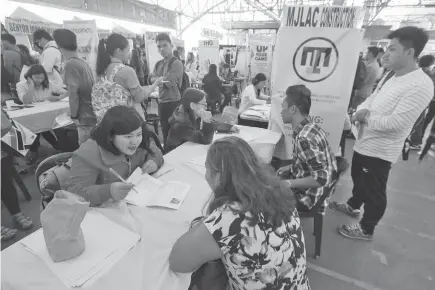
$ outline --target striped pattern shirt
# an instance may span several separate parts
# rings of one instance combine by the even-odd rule
[[[400,155],[405,140],[410,133],[417,119],[426,108],[431,100],[434,92],[434,85],[432,81],[420,68],[414,71],[399,77],[394,76],[384,83],[382,80],[374,92],[364,103],[359,106],[357,110],[366,109],[370,110],[370,115],[367,121],[367,125],[363,127],[362,137],[356,141],[354,150],[360,154],[385,160],[390,162],[395,163]]]

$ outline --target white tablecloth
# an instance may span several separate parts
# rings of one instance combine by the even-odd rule
[[[113,290],[125,289],[134,290],[186,290],[190,282],[190,274],[175,274],[169,269],[168,258],[172,247],[177,239],[189,229],[190,223],[193,219],[201,215],[206,203],[210,199],[211,190],[204,178],[205,169],[185,162],[197,156],[207,153],[208,146],[190,143],[186,143],[164,156],[165,163],[174,166],[174,170],[162,176],[161,180],[169,180],[185,182],[190,184],[191,188],[184,202],[179,210],[173,210],[158,208],[127,206],[124,202],[112,203],[99,210],[114,221],[131,229],[141,235],[141,241],[118,263],[93,285],[86,289]],[[2,264],[2,290],[62,290],[67,288],[38,258],[26,250],[21,244],[18,242],[1,252]],[[262,144],[266,145],[270,142],[278,142],[280,135],[274,132],[258,128],[242,127],[243,131],[255,136],[254,149]]]
[[[51,130],[53,127],[54,122],[56,117],[66,112],[69,113],[69,102],[67,98],[63,100],[58,102],[48,102],[34,103],[32,108],[26,108],[12,111],[8,111],[8,114],[13,120],[18,122],[22,125],[30,130],[35,133],[39,133]]]

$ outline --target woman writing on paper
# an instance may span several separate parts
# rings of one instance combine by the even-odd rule
[[[119,178],[109,170],[115,170],[122,178],[127,179],[137,167],[141,167],[144,173],[152,174],[162,166],[164,161],[161,150],[155,145],[159,143],[157,138],[147,127],[144,121],[134,108],[123,106],[114,106],[107,111],[102,120],[92,132],[90,139],[81,145],[79,149],[74,152],[69,177],[66,184],[61,187],[70,192],[78,194],[90,202],[90,206],[98,206],[110,199],[119,200],[124,199],[134,185],[120,182]]]
[[[206,217],[192,226],[190,230],[178,239],[172,249],[169,260],[170,268],[176,272],[186,273],[194,271],[207,262],[221,260],[228,276],[228,289],[236,290],[249,289],[269,289],[273,285],[275,289],[293,289],[310,290],[307,272],[304,238],[300,222],[295,206],[295,199],[288,186],[283,183],[269,167],[261,162],[248,143],[238,137],[225,137],[214,142],[207,152],[205,178],[213,191],[213,195],[209,204]]]
[[[67,91],[57,84],[50,81],[46,72],[43,66],[38,64],[35,64],[30,66],[28,70],[24,76],[25,80],[17,83],[16,88],[19,99],[25,104],[30,104],[40,102],[49,101],[53,102],[61,100],[67,96]],[[53,148],[58,149],[58,142],[56,137],[49,131],[46,131],[41,133],[37,134],[37,138],[31,146],[28,154],[26,157],[26,162],[28,166],[36,162],[38,155],[38,149],[40,144],[39,139],[41,135]]]
[[[270,101],[270,96],[264,95],[266,94],[261,93],[265,85],[267,78],[263,73],[258,73],[254,78],[251,85],[247,86],[244,90],[241,97],[241,102],[239,110],[239,115],[251,107],[255,105],[263,105]]]
[[[169,120],[170,126],[169,134],[168,135],[166,152],[168,152],[188,141],[201,144],[210,144],[213,140],[215,128],[214,124],[211,123],[212,116],[210,112],[206,111],[207,104],[204,92],[189,87],[184,93],[181,100],[181,105],[177,108],[175,110],[172,116]],[[231,131],[236,132],[238,131],[236,127],[232,127]]]

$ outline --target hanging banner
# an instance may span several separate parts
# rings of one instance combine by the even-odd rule
[[[251,78],[254,78],[258,73],[262,73],[266,75],[268,81],[267,83],[267,87],[270,87],[270,77],[272,61],[271,57],[272,55],[272,39],[271,35],[259,34],[254,34],[250,35],[248,41],[250,50],[250,54]]]
[[[64,28],[68,29],[75,33],[77,38],[77,42],[78,48],[77,50],[79,57],[85,59],[90,66],[95,76],[96,70],[96,64],[98,48],[99,37],[98,36],[98,31],[95,20],[72,20],[68,21],[64,21]]]
[[[218,71],[219,69],[219,44],[218,40],[200,40],[199,43],[199,52],[198,50],[200,65],[200,70],[199,74],[203,76],[208,73],[210,64],[214,64],[218,66]],[[219,70],[218,73],[219,75]]]
[[[361,30],[353,28],[359,15],[359,9],[352,7],[339,7],[306,6],[302,7],[288,7],[284,8],[283,24],[278,33],[275,48],[272,75],[272,90],[273,96],[270,122],[269,127],[275,131],[282,132],[287,138],[277,145],[276,157],[284,159],[291,158],[292,138],[291,125],[283,124],[280,112],[286,89],[291,85],[304,84],[312,93],[312,101],[310,114],[313,121],[320,126],[326,132],[330,146],[335,153],[338,147],[350,98],[363,35]]]
[[[39,29],[45,29],[48,33],[52,34],[55,29],[63,28],[61,24],[59,24],[46,22],[29,20],[25,19],[18,19],[6,17],[5,20],[5,28],[9,33],[14,34],[18,34],[22,33],[31,35],[34,32]]]
[[[100,1],[94,0],[91,1],[87,0],[64,1],[66,0],[32,0],[30,3],[43,6],[49,6],[64,10],[74,11],[87,14],[94,14],[108,18],[115,18],[138,23],[162,27],[166,27],[172,29],[176,29],[176,19],[177,15],[175,11],[169,10],[157,5],[138,0],[104,0]],[[16,0],[16,2],[29,2],[29,0]]]

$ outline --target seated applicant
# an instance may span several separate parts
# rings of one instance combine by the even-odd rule
[[[293,160],[292,164],[278,170],[278,174],[281,175],[290,170],[290,187],[295,194],[298,205],[299,212],[310,210],[317,202],[323,194],[325,189],[331,182],[337,171],[336,159],[329,145],[325,132],[317,125],[312,122],[309,115],[311,104],[311,91],[303,85],[296,85],[289,87],[286,91],[286,96],[283,102],[281,115],[284,123],[291,124],[294,129],[293,135],[294,139]]]
[[[70,192],[78,194],[90,202],[90,206],[98,206],[110,199],[118,201],[125,198],[134,185],[124,183],[109,170],[114,169],[122,178],[126,179],[133,173],[136,168],[141,167],[144,173],[152,174],[158,170],[164,163],[162,152],[157,148],[153,135],[148,129],[144,121],[135,108],[124,106],[115,106],[108,110],[101,121],[92,132],[90,138],[85,142],[73,154],[70,171],[70,176],[62,188]]]

